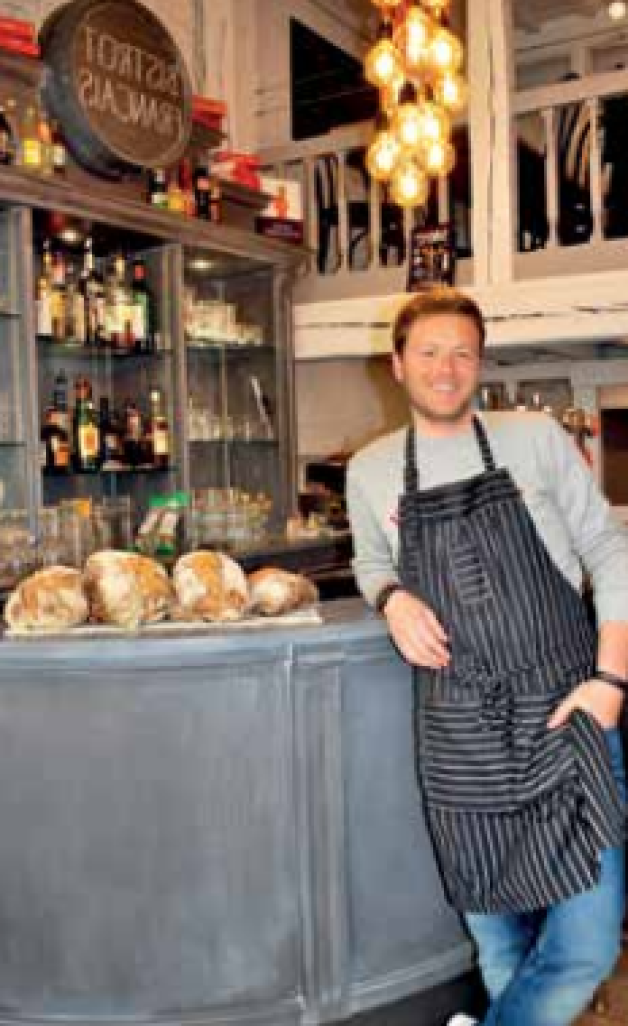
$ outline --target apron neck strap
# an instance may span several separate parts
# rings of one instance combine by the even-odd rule
[[[496,464],[489,444],[484,425],[478,417],[474,414],[473,421],[473,425],[476,437],[480,450],[481,455],[486,471],[496,471]]]
[[[416,452],[416,430],[412,424],[407,430],[405,448],[404,485],[406,494],[412,494],[419,491],[419,479]],[[473,427],[486,472],[496,471],[496,463],[491,449],[488,440],[484,426],[478,417],[474,415],[473,420]]]

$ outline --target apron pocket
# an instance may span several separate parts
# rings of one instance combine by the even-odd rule
[[[476,547],[471,541],[460,541],[450,545],[449,555],[453,580],[461,602],[465,604],[475,604],[483,602],[492,597],[492,586]]]

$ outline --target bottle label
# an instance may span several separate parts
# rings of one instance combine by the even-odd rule
[[[155,456],[162,457],[167,457],[169,454],[169,442],[168,433],[164,428],[153,428],[153,451]]]
[[[50,337],[52,334],[52,320],[50,298],[48,296],[40,298],[37,302],[37,331],[40,336]]]
[[[131,327],[133,337],[136,341],[143,342],[147,339],[147,328],[146,305],[142,298],[138,297],[134,302],[131,309],[132,314]]]
[[[95,459],[98,454],[99,445],[98,430],[94,424],[81,424],[78,430],[78,444],[79,454],[82,459]]]
[[[58,143],[53,145],[53,164],[56,170],[64,170],[66,165],[66,154],[65,147],[61,144]]]
[[[26,139],[23,143],[23,162],[26,167],[40,167],[42,163],[42,148],[39,139]]]

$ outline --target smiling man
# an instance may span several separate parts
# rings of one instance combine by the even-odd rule
[[[527,413],[476,414],[475,403],[485,338],[484,318],[473,300],[451,288],[415,296],[399,313],[393,329],[393,372],[408,396],[410,426],[372,444],[354,457],[348,470],[347,494],[355,544],[355,572],[364,597],[384,616],[395,645],[414,669],[418,772],[424,809],[447,897],[463,915],[478,948],[480,966],[491,1003],[483,1026],[569,1026],[613,967],[619,953],[624,894],[624,773],[618,721],[628,680],[628,540],[569,437],[549,416]],[[593,585],[598,631],[590,625],[581,594],[584,567]],[[462,1026],[475,1021],[460,1013],[450,1023]]]

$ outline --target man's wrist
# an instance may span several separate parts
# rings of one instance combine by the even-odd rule
[[[378,614],[385,615],[386,607],[393,594],[402,589],[400,582],[390,582],[381,588],[376,597],[375,602],[375,609]]]
[[[596,668],[593,675],[593,679],[613,686],[619,690],[625,695],[628,693],[628,679],[621,675],[600,668]]]

